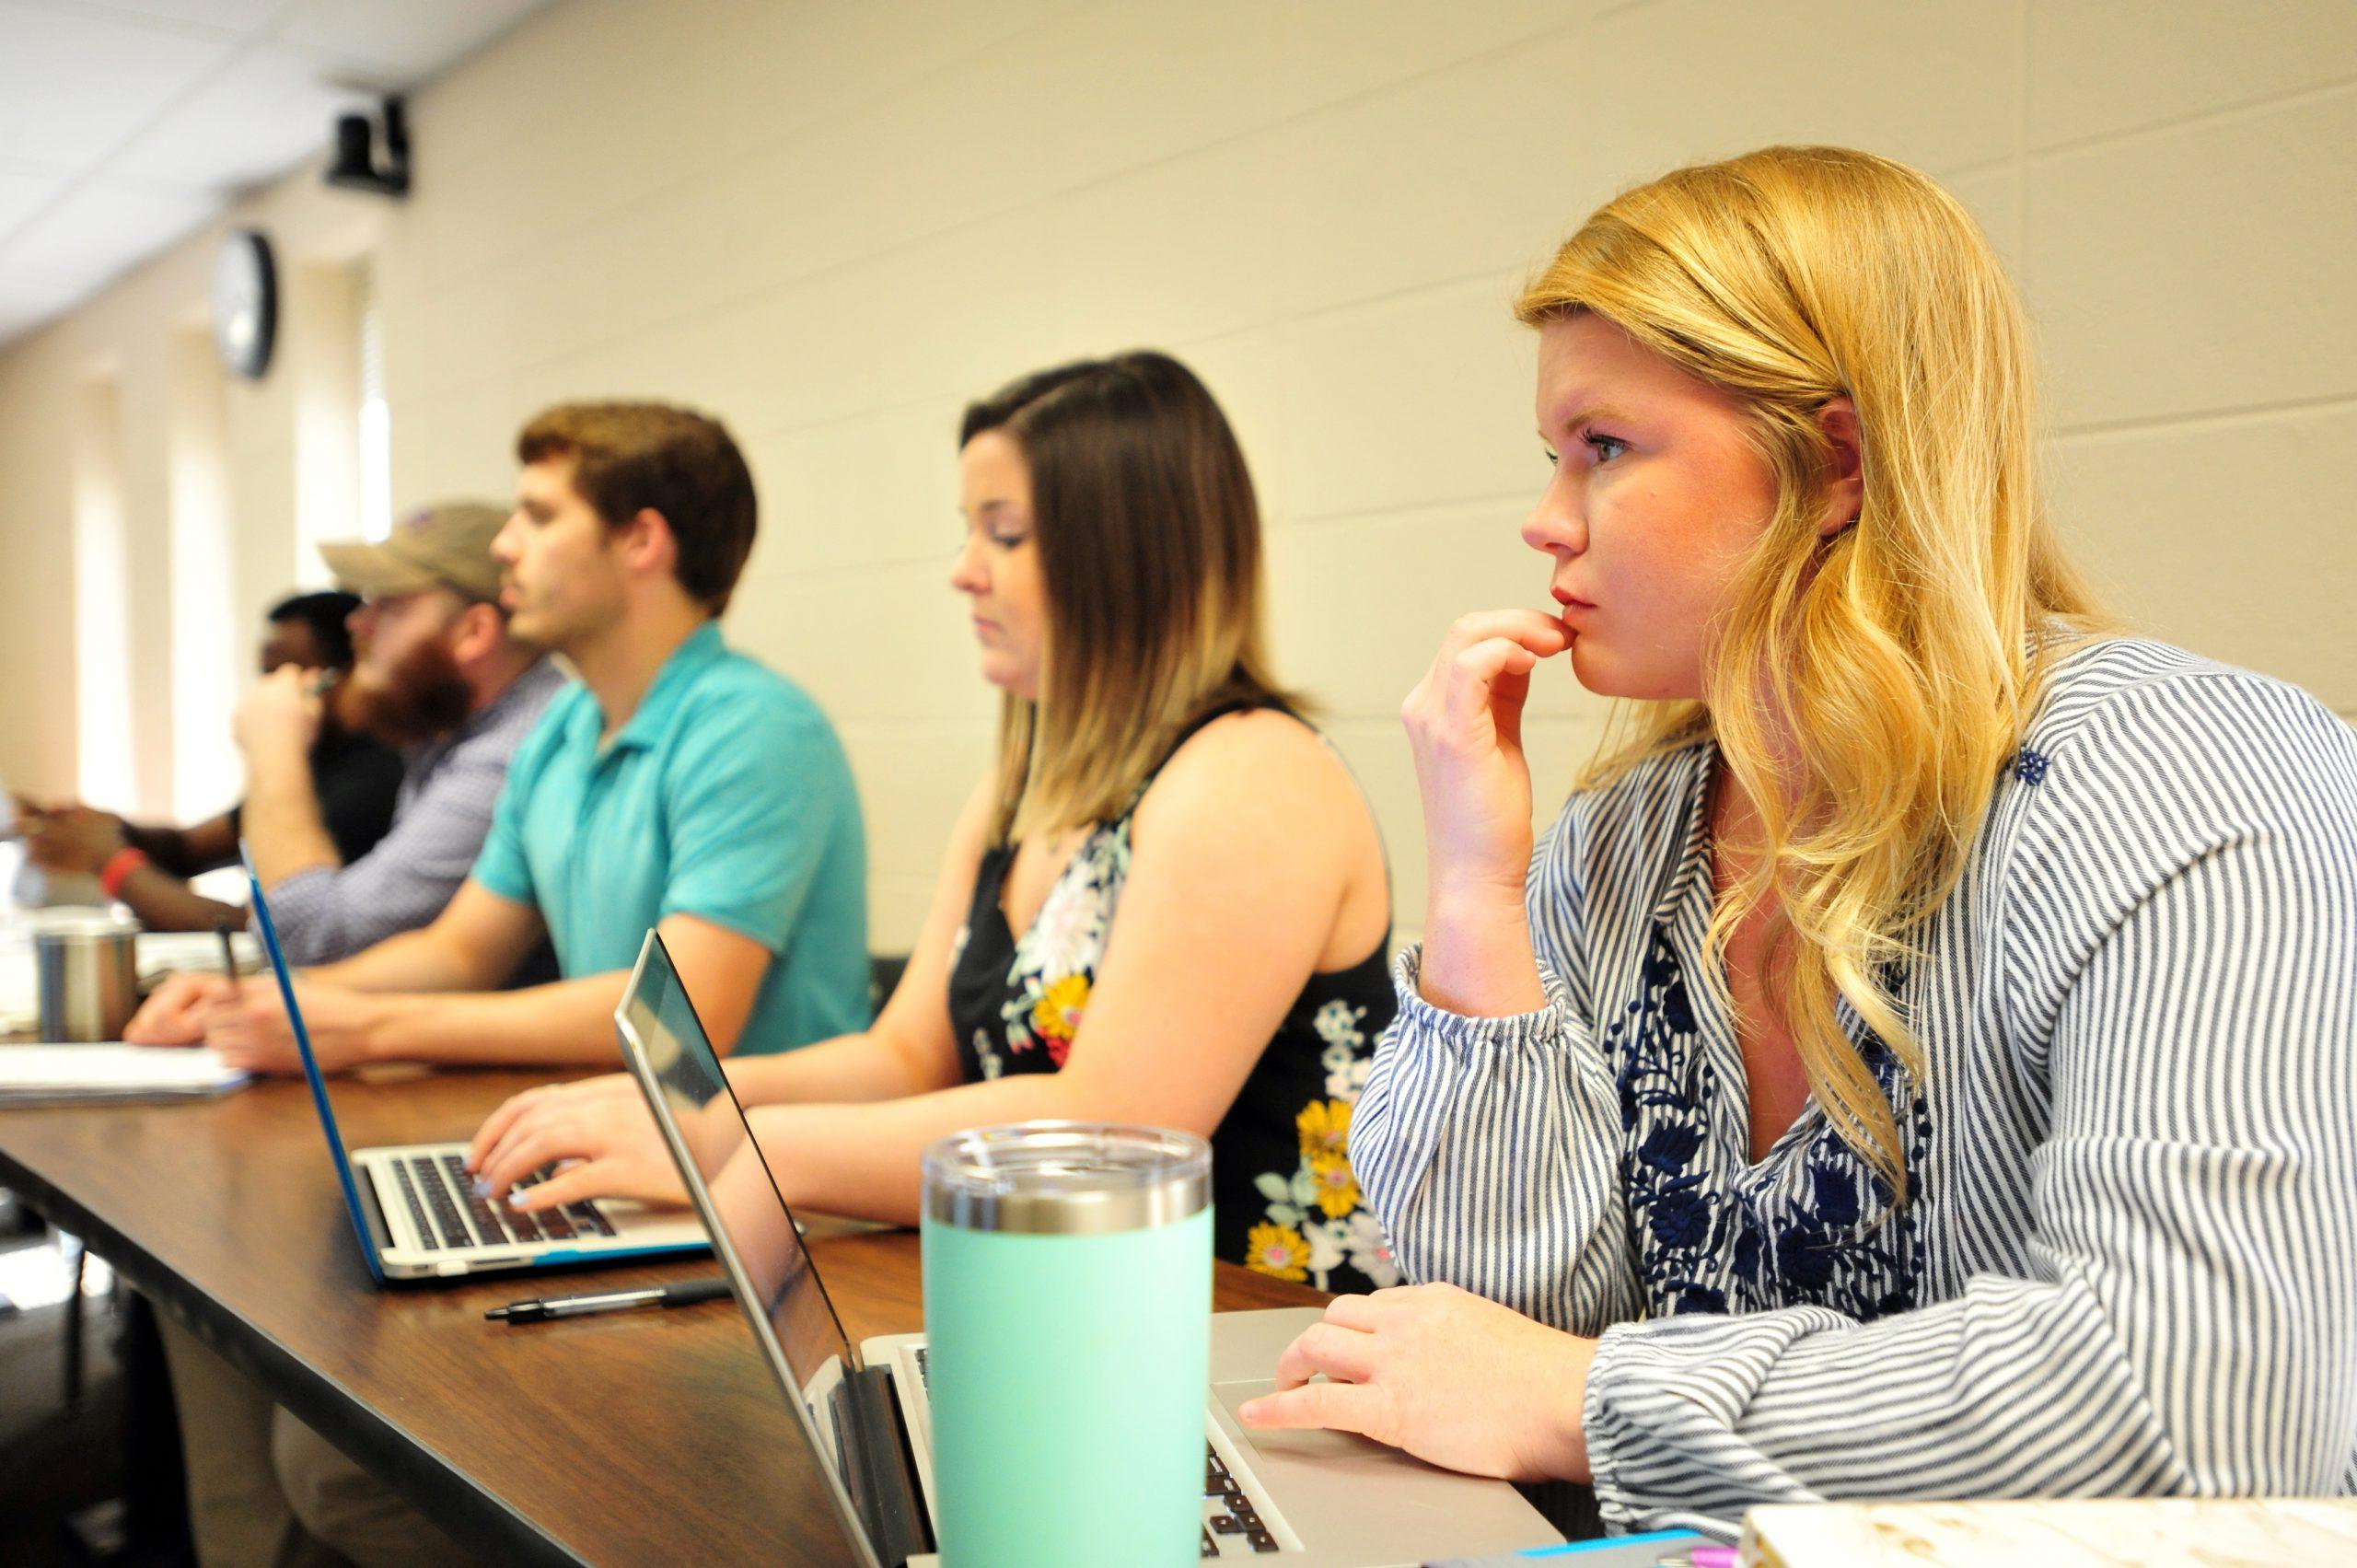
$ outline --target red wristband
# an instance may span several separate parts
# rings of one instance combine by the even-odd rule
[[[111,856],[99,873],[99,881],[102,890],[109,899],[118,899],[123,882],[137,870],[150,864],[150,858],[146,853],[135,847],[126,846]]]

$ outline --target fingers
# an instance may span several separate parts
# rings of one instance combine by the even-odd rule
[[[1373,1294],[1349,1294],[1337,1296],[1328,1304],[1325,1313],[1326,1322],[1343,1328],[1364,1331],[1373,1331],[1377,1326],[1380,1310]]]
[[[1375,1371],[1379,1349],[1372,1334],[1327,1322],[1312,1325],[1288,1345],[1280,1357],[1276,1372],[1276,1383],[1280,1391],[1302,1386],[1318,1374],[1353,1383],[1369,1381]]]
[[[186,1002],[185,1009],[210,1043],[222,1043],[220,1039],[252,1034],[261,1009],[250,1005],[233,982],[223,980],[209,980]]]
[[[1327,1381],[1311,1383],[1247,1401],[1237,1412],[1247,1425],[1261,1430],[1323,1429],[1353,1432],[1389,1443],[1391,1400],[1387,1391],[1375,1385]]]
[[[192,1048],[203,1042],[203,1032],[192,1017],[181,1012],[169,1012],[150,1008],[144,1008],[126,1024],[123,1032],[124,1041],[129,1044],[154,1047]]]
[[[218,1040],[208,1037],[207,1042],[226,1066],[247,1073],[292,1076],[301,1073],[299,1059],[290,1051],[245,1030]]]
[[[1515,727],[1530,674],[1541,659],[1565,651],[1570,636],[1562,622],[1534,610],[1511,610],[1480,612],[1461,618],[1447,631],[1432,668],[1402,703],[1401,715],[1412,731],[1429,738],[1470,737],[1485,730],[1484,720],[1494,714],[1507,730]]]
[[[1537,657],[1549,657],[1570,647],[1570,633],[1560,619],[1535,610],[1518,608],[1473,612],[1457,619],[1444,635],[1438,657],[1443,662],[1478,643],[1503,639],[1521,645]]]
[[[493,1149],[476,1174],[478,1185],[493,1199],[500,1198],[544,1167],[561,1159],[585,1157],[595,1154],[571,1121],[538,1115],[521,1123],[497,1146]]]
[[[1449,662],[1447,676],[1437,687],[1440,714],[1456,728],[1500,708],[1517,714],[1527,690],[1527,677],[1536,668],[1539,656],[1520,642],[1503,637],[1485,639],[1458,651]]]
[[[523,1212],[536,1212],[592,1198],[610,1195],[604,1161],[592,1160],[563,1168],[545,1180],[513,1188],[507,1200],[511,1207]]]
[[[192,1046],[202,1042],[204,1033],[202,1014],[214,999],[212,987],[227,983],[200,976],[178,975],[169,978],[149,996],[124,1028],[126,1043],[160,1046]]]
[[[1304,1331],[1282,1354],[1276,1376],[1281,1387],[1298,1385],[1318,1372],[1363,1382],[1376,1375],[1382,1348],[1376,1336],[1387,1329],[1397,1330],[1412,1323],[1412,1309],[1435,1287],[1399,1284],[1368,1293],[1341,1295],[1328,1303],[1323,1321]],[[1402,1317],[1402,1308],[1410,1309],[1411,1316]]]
[[[301,1073],[302,1065],[285,1008],[274,990],[261,985],[239,990],[224,980],[207,981],[215,999],[196,1010],[205,1044],[216,1051],[226,1063],[248,1071],[290,1075]],[[314,1039],[319,1069],[324,1073],[339,1072],[351,1063],[346,1058],[326,1048],[315,1032]]]
[[[470,1142],[464,1162],[470,1171],[480,1173],[483,1165],[518,1121],[536,1104],[552,1093],[551,1086],[544,1086],[520,1092],[503,1102],[483,1122]]]

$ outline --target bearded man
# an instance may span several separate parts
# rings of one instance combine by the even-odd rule
[[[322,545],[322,558],[350,595],[349,642],[339,658],[305,659],[295,639],[281,657],[265,649],[263,676],[235,712],[234,731],[247,765],[248,798],[212,832],[226,846],[208,864],[227,862],[241,833],[265,888],[291,964],[327,964],[433,920],[464,880],[484,841],[511,757],[566,679],[539,649],[510,635],[499,599],[502,568],[489,550],[507,514],[485,503],[451,501],[407,516],[385,541]],[[152,834],[107,813],[64,807],[32,812],[26,836],[35,862],[50,869],[91,871],[151,929],[202,929],[247,920],[246,911],[198,897],[178,877],[189,871],[156,851]],[[324,726],[399,749],[390,819],[360,854],[338,823],[338,803],[323,795],[316,756]],[[553,957],[543,950],[517,976],[517,984],[554,975]],[[202,986],[191,976],[168,984]]]
[[[347,864],[335,851],[303,761],[321,718],[309,673],[283,668],[258,683],[237,710],[234,729],[249,770],[243,830],[290,964],[329,963],[433,920],[465,879],[486,837],[510,759],[566,679],[538,648],[511,636],[500,604],[501,568],[489,551],[506,513],[487,504],[457,501],[428,506],[402,519],[384,541],[323,544],[321,555],[342,587],[364,598],[351,623],[356,656],[339,704],[354,725],[401,748],[405,768],[391,828],[372,851]]]

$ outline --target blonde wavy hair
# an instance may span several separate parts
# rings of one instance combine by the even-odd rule
[[[1776,507],[1711,628],[1703,701],[1630,704],[1582,785],[1605,784],[1647,758],[1707,737],[1761,819],[1760,859],[1713,911],[1709,981],[1724,1000],[1724,947],[1744,917],[1772,902],[1791,974],[1770,1004],[1793,1035],[1813,1094],[1840,1134],[1906,1202],[1906,1172],[1893,1109],[1837,1020],[1841,998],[1917,1077],[1924,1059],[1893,985],[1923,924],[1954,888],[2057,652],[2107,624],[2051,531],[2038,495],[2032,343],[2018,297],[1979,227],[1956,201],[1923,174],[1878,156],[1830,147],[1773,147],[1669,174],[1619,196],[1588,219],[1518,299],[1515,315],[1534,328],[1586,310],[1736,401],[1776,482]],[[1861,431],[1863,500],[1855,523],[1822,538],[1819,509],[1835,458],[1818,414],[1838,395],[1852,400]]]

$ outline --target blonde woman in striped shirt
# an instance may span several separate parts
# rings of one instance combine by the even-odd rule
[[[1556,471],[1522,534],[1547,559],[1560,615],[1512,609],[1464,617],[1402,710],[1420,772],[1432,875],[1425,942],[1397,967],[1400,1007],[1358,1107],[1350,1154],[1412,1285],[1341,1301],[1288,1352],[1256,1424],[1352,1428],[1469,1471],[1590,1481],[1613,1528],[1820,1497],[2350,1493],[2357,1471],[2357,736],[2297,689],[2110,632],[2060,552],[2038,497],[2028,332],[2014,292],[1972,220],[1928,179],[1887,160],[1834,148],[1776,148],[1672,174],[1608,203],[1564,246],[1517,308],[1538,335],[1538,423]],[[1562,654],[1584,686],[1631,702],[1635,733],[1595,767],[1534,853],[1518,716],[1535,670]]]

